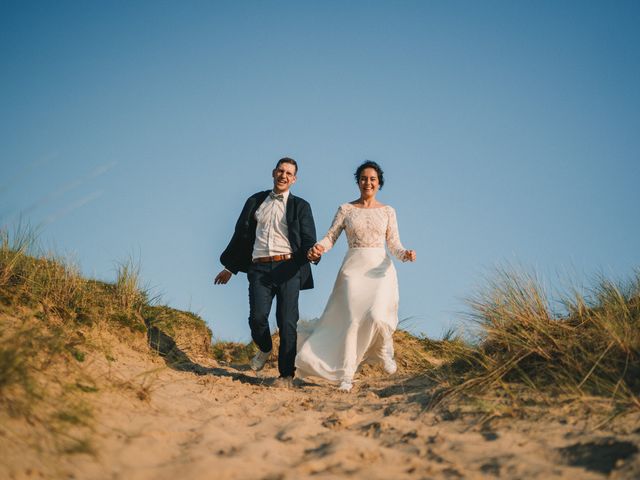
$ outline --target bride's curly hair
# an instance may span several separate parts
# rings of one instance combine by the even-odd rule
[[[384,182],[384,173],[382,169],[379,164],[373,161],[366,160],[359,166],[354,174],[355,179],[357,184],[359,182],[360,176],[363,170],[367,168],[372,168],[376,170],[378,176],[379,184],[379,189],[382,189]]]

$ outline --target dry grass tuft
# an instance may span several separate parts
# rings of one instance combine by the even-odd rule
[[[472,310],[471,317],[478,331],[479,340],[471,343],[459,342],[447,344],[445,354],[450,360],[429,374],[439,383],[448,386],[440,392],[439,401],[465,395],[477,395],[491,390],[501,392],[507,401],[517,405],[524,396],[548,399],[557,396],[577,400],[589,397],[607,398],[616,409],[640,409],[640,271],[630,282],[617,284],[601,277],[587,296],[574,291],[571,296],[560,297],[559,304],[563,306],[561,313],[554,312],[547,294],[534,276],[501,269],[485,289],[469,301]]]
[[[251,358],[258,352],[253,342],[247,344],[236,342],[232,342],[217,340],[212,344],[212,354],[216,360],[224,364],[248,364]],[[277,335],[272,336],[274,342]],[[273,357],[269,360],[273,363]]]
[[[430,340],[425,337],[419,337],[402,330],[399,330],[394,333],[394,341],[395,357],[399,372],[409,374],[416,374],[420,373],[426,369],[439,365],[442,361],[437,352],[437,346],[438,342]]]

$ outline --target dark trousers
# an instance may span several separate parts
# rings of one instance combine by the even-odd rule
[[[278,365],[280,376],[293,376],[295,371],[295,361],[297,337],[297,324],[299,317],[298,303],[300,287],[300,272],[298,267],[292,260],[288,261],[252,264],[248,269],[250,313],[249,318],[249,323],[253,340],[261,351],[266,352],[272,349],[271,333],[269,327],[268,319],[274,296],[276,300],[276,318],[279,331],[280,343],[278,355]]]

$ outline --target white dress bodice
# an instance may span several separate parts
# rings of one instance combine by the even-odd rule
[[[360,208],[346,202],[340,206],[325,237],[318,242],[327,251],[332,248],[343,230],[345,230],[349,248],[384,248],[385,240],[391,254],[403,261],[406,250],[400,240],[395,210],[389,205],[377,208]]]

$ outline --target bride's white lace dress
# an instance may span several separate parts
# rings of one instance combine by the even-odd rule
[[[322,316],[315,321],[298,323],[298,352],[296,358],[296,375],[300,377],[317,376],[334,381],[350,381],[361,362],[376,363],[393,357],[392,334],[397,327],[399,294],[396,271],[392,261],[385,249],[385,241],[390,252],[400,260],[404,259],[405,250],[400,241],[395,211],[391,206],[369,209],[359,208],[347,203],[340,206],[327,235],[319,242],[327,251],[332,247],[343,230],[345,230],[349,247],[339,271],[331,294]]]

